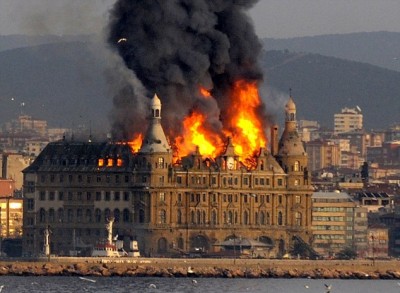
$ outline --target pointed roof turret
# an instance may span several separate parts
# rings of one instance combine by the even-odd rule
[[[286,155],[304,155],[305,151],[300,137],[297,131],[296,109],[297,108],[291,95],[285,107],[285,128],[283,133],[279,142],[279,149],[278,154],[279,156]]]
[[[145,136],[141,147],[139,151],[141,153],[166,152],[169,152],[171,148],[166,137],[161,124],[161,108],[162,104],[156,93],[151,100],[150,105],[151,111],[149,119],[150,120],[150,124]]]

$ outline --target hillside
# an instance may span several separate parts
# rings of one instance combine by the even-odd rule
[[[31,47],[26,47],[0,52],[0,104],[0,123],[7,121],[22,113],[34,116],[35,118],[48,120],[53,127],[77,127],[83,124],[87,126],[90,124],[94,127],[104,128],[104,124],[108,124],[107,117],[111,104],[111,98],[107,98],[107,90],[104,75],[104,60],[99,59],[95,53],[94,44],[81,42],[59,42]]]
[[[329,56],[356,61],[363,62],[393,70],[400,71],[400,33],[396,32],[366,32],[362,33],[357,33],[303,37],[284,39],[275,39],[269,38],[263,39],[264,48],[267,50],[284,50],[286,49],[290,51],[314,53]]]
[[[333,114],[339,112],[344,106],[351,107],[360,106],[364,115],[364,124],[366,128],[383,128],[400,121],[400,72],[393,71],[367,64],[314,54],[300,53],[293,53],[286,51],[267,51],[262,61],[268,85],[286,94],[291,87],[293,91],[293,95],[298,105],[299,119],[319,120],[322,125],[333,127]]]
[[[36,118],[48,120],[50,125],[56,127],[77,127],[83,124],[94,129],[109,130],[108,116],[112,106],[112,94],[105,72],[113,63],[98,51],[105,45],[96,42],[92,39],[81,36],[79,41],[60,42],[56,37],[54,42],[27,47],[25,42],[14,43],[15,49],[0,51],[0,124],[14,118],[21,113],[29,114]],[[276,99],[276,93],[280,93],[286,102],[289,88],[293,88],[293,95],[296,100],[300,119],[319,120],[322,125],[333,127],[333,115],[345,106],[352,107],[359,105],[364,113],[366,128],[382,128],[399,121],[400,105],[400,73],[367,64],[314,54],[274,50],[267,52],[261,60],[268,88],[276,90],[270,99]],[[283,105],[282,100],[274,112],[281,113]],[[4,36],[0,41],[0,47],[4,45]]]

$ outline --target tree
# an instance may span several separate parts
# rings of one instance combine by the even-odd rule
[[[357,253],[354,248],[350,247],[346,247],[338,253],[336,254],[336,258],[340,259],[344,259],[348,260],[351,259],[355,259],[357,257]]]

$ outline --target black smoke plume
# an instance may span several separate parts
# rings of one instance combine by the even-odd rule
[[[132,70],[148,92],[147,96],[152,97],[154,93],[158,94],[163,104],[163,122],[167,133],[179,133],[182,119],[194,105],[209,114],[209,126],[215,128],[220,128],[224,113],[223,109],[229,106],[229,91],[234,81],[241,79],[252,81],[262,81],[261,69],[256,64],[261,49],[261,45],[246,11],[259,1],[256,0],[118,0],[111,11],[108,42],[116,49],[128,68]],[[210,89],[217,102],[208,102],[199,98],[199,86]],[[134,112],[127,114],[133,117],[144,115]],[[121,112],[125,109],[119,109],[113,112]],[[125,103],[115,103],[116,107]],[[119,129],[113,129],[113,133],[117,133]],[[120,125],[120,119],[114,126]]]

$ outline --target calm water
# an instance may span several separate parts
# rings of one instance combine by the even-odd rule
[[[320,280],[298,279],[221,279],[197,278],[194,283],[192,279],[186,278],[166,279],[168,278],[131,278],[127,277],[121,278],[117,277],[105,278],[90,278],[93,282],[75,277],[19,277],[1,276],[0,283],[3,287],[1,293],[10,292],[94,292],[98,293],[105,292],[111,292],[113,293],[124,292],[205,292],[209,293],[216,292],[256,292],[285,293],[292,292],[299,293],[303,292],[314,293],[326,293],[325,284],[331,284],[332,288],[331,293],[341,292],[346,293],[358,292],[363,293],[373,292],[396,293],[400,292],[400,282],[396,280]]]

